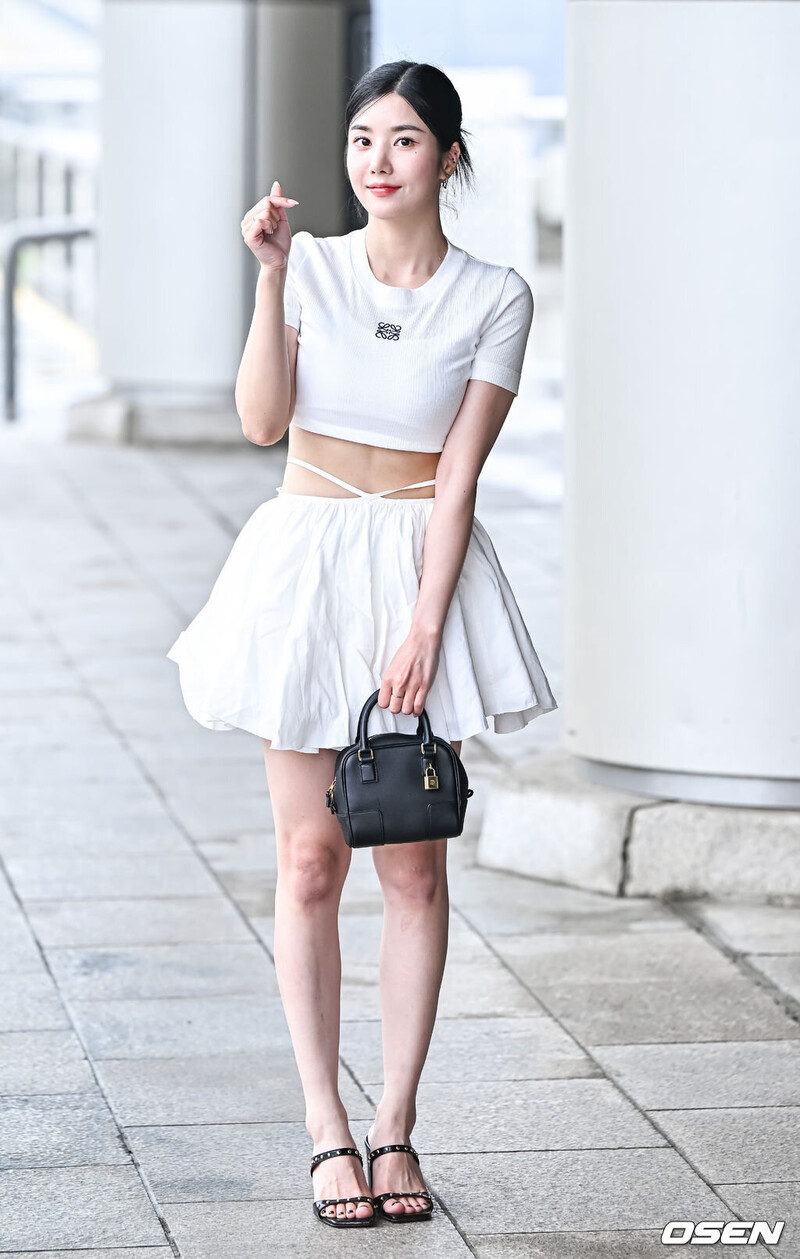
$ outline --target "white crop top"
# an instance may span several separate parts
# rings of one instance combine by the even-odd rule
[[[381,447],[440,452],[463,399],[468,379],[486,380],[517,394],[534,305],[530,287],[513,268],[480,260],[448,241],[448,251],[433,276],[418,289],[389,286],[375,278],[368,262],[364,227],[341,236],[316,237],[302,230],[292,238],[284,292],[285,322],[299,330],[296,375],[296,403],[292,423],[300,428]]]

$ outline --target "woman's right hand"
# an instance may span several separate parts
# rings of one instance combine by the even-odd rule
[[[270,193],[247,212],[241,224],[244,241],[259,261],[262,267],[274,270],[281,270],[287,265],[291,243],[291,234],[285,207],[297,205],[298,201],[283,196],[280,184],[275,179]]]

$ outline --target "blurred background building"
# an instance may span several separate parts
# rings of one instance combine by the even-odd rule
[[[15,381],[6,412],[42,431],[53,429],[153,440],[239,439],[232,399],[233,382],[252,310],[253,258],[242,256],[238,225],[244,211],[279,178],[300,203],[291,223],[323,235],[344,232],[353,226],[344,174],[342,109],[349,86],[371,65],[396,58],[428,59],[449,72],[461,94],[478,170],[478,194],[447,203],[445,230],[464,248],[514,265],[536,285],[537,317],[527,367],[528,397],[535,375],[558,393],[561,379],[560,272],[564,161],[564,0],[427,5],[394,0],[284,3],[113,0],[5,0],[0,21],[0,218],[7,233],[38,218],[40,231],[62,229],[65,214],[92,228],[86,239],[37,241],[21,248],[16,301]],[[94,399],[98,403],[69,413],[72,403]]]

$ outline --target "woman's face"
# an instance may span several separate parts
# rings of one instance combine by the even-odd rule
[[[347,172],[355,194],[370,216],[387,219],[412,215],[419,210],[429,210],[431,203],[438,204],[440,180],[444,172],[446,157],[440,157],[435,137],[404,98],[395,93],[390,93],[374,102],[354,118],[348,134]]]

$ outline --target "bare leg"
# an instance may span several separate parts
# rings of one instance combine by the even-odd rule
[[[307,1129],[314,1142],[313,1154],[337,1147],[355,1145],[338,1089],[340,1016],[341,960],[338,927],[339,902],[352,855],[334,816],[325,808],[325,791],[332,778],[336,752],[326,748],[315,754],[273,749],[263,739],[268,786],[275,820],[278,861],[275,909],[274,954],[277,978],[305,1098]],[[361,1165],[354,1156],[341,1156],[325,1160],[313,1171],[314,1198],[333,1198],[370,1193]],[[372,1216],[373,1208],[369,1203],[343,1203],[328,1207],[325,1213],[339,1218]]]
[[[383,890],[385,907],[380,962],[383,1035],[384,1091],[368,1136],[371,1148],[393,1143],[409,1143],[416,1120],[416,1093],[432,1035],[447,952],[449,920],[449,897],[446,868],[447,838],[438,840],[373,848],[373,858]],[[430,1203],[412,1192],[426,1186],[415,1159],[405,1152],[382,1154],[373,1165],[372,1189],[375,1195],[393,1189],[411,1191],[401,1197],[386,1199],[382,1206],[388,1213],[410,1213],[426,1210]],[[453,741],[459,755],[462,741]]]

